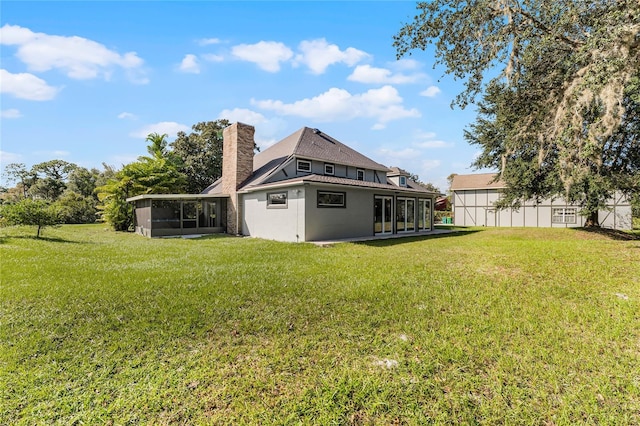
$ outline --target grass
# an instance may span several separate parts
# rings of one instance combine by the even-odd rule
[[[288,244],[245,238],[153,239],[107,231],[100,225],[45,229],[44,238],[35,240],[30,229],[6,229],[0,235],[0,424],[533,424],[640,424],[640,240],[611,239],[605,234],[563,229],[470,229],[447,237],[392,240],[320,248],[309,244]]]

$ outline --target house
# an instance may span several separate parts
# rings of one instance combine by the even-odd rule
[[[456,175],[452,182],[454,224],[458,226],[541,227],[582,227],[587,219],[580,215],[580,206],[569,203],[560,197],[541,200],[537,201],[533,200],[525,201],[519,209],[508,208],[497,210],[494,204],[500,197],[500,192],[507,186],[500,179],[496,180],[496,174],[492,173],[480,174]],[[602,227],[627,230],[632,228],[632,213],[629,199],[621,194],[617,194],[614,198],[608,202],[607,209],[599,211],[599,222]]]
[[[150,194],[128,198],[135,206],[135,231],[149,237],[223,232],[289,242],[329,240],[390,234],[404,234],[409,235],[432,230],[434,197],[441,195],[426,189],[410,179],[407,172],[398,168],[388,168],[374,161],[319,130],[305,127],[254,156],[254,127],[236,122],[223,130],[223,176],[199,194]]]

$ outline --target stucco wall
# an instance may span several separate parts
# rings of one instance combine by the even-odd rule
[[[532,201],[525,202],[518,210],[510,209],[496,210],[493,203],[500,197],[497,189],[485,189],[481,190],[465,190],[455,191],[453,208],[455,225],[460,226],[536,227],[579,227],[584,226],[585,218],[577,213],[575,223],[552,223],[553,208],[574,208],[579,211],[579,207],[571,205],[561,198],[543,200],[539,203]],[[631,207],[627,199],[621,195],[617,195],[614,200],[610,200],[608,205],[611,210],[600,210],[599,215],[599,220],[602,227],[621,229],[631,229]]]
[[[305,187],[301,186],[292,188],[266,190],[245,194],[241,194],[244,212],[243,233],[245,235],[267,239],[292,242],[305,241],[305,229],[304,225],[305,209]],[[287,192],[287,207],[277,206],[267,206],[267,194],[274,192]]]
[[[311,186],[306,189],[305,209],[307,213],[305,227],[306,241],[326,240],[367,236],[374,235],[373,222],[373,213],[374,193],[370,190],[363,190],[346,188],[337,190],[331,187]],[[346,208],[332,207],[317,207],[317,194],[318,190],[323,191],[337,191],[346,193]]]

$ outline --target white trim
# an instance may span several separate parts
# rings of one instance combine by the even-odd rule
[[[324,174],[327,175],[334,176],[335,174],[335,164],[331,163],[325,163],[324,166]],[[331,170],[330,172],[326,169],[331,168]]]
[[[297,172],[310,173],[312,172],[312,162],[309,160],[297,159],[296,166],[296,170]],[[302,169],[300,168],[301,163],[307,163],[309,166],[308,170]]]

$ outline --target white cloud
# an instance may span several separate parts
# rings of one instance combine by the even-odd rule
[[[187,54],[183,59],[179,67],[180,71],[187,73],[200,74],[200,68],[197,57],[192,54]]]
[[[116,116],[120,119],[130,119],[134,120],[138,118],[137,117],[135,114],[127,112],[123,112]]]
[[[251,125],[255,126],[262,123],[266,121],[265,117],[261,114],[257,112],[248,109],[240,108],[231,109],[226,109],[220,112],[218,119],[227,119],[230,123],[236,122],[240,122]]]
[[[376,152],[382,157],[387,158],[395,160],[408,160],[413,159],[420,156],[420,152],[414,149],[410,148],[404,148],[400,150],[396,150],[385,148],[381,148]]]
[[[0,163],[4,165],[6,165],[12,163],[16,163],[21,161],[22,157],[20,154],[12,153],[0,150]]]
[[[389,69],[373,67],[369,65],[359,65],[354,70],[351,75],[348,76],[348,80],[362,83],[375,84],[401,84],[414,83],[425,78],[426,74],[417,73],[412,75],[408,75],[400,73],[393,74]]]
[[[455,143],[452,143],[441,140],[436,139],[436,133],[430,132],[417,131],[415,134],[415,141],[412,145],[415,147],[423,149],[446,148],[453,147]]]
[[[424,160],[422,163],[422,170],[427,171],[429,171],[437,168],[442,164],[441,160],[437,160],[433,159],[435,160]]]
[[[441,90],[436,86],[429,86],[428,88],[421,92],[420,93],[421,96],[430,97],[434,97],[440,93],[441,93]]]
[[[255,140],[257,145],[263,150],[272,145],[278,141],[277,136],[281,135],[283,131],[287,129],[287,123],[283,120],[279,118],[275,118],[267,119],[265,116],[258,112],[243,108],[235,108],[234,110],[226,109],[220,112],[217,119],[226,119],[232,122],[241,122],[255,126]]]
[[[220,44],[221,42],[221,40],[217,38],[202,38],[204,39],[200,39],[196,42],[199,42],[197,43],[203,46],[215,44]]]
[[[18,45],[16,56],[27,65],[29,70],[35,72],[42,72],[54,69],[60,70],[72,79],[91,79],[101,76],[105,79],[109,79],[114,68],[119,67],[127,71],[128,77],[135,83],[145,83],[149,81],[144,75],[142,68],[144,61],[134,52],[129,52],[122,54],[107,48],[102,44],[88,39],[76,36],[59,36],[33,32],[29,29],[14,25],[5,24],[0,30],[0,43],[4,45]]]
[[[179,131],[189,132],[190,127],[176,122],[159,122],[157,123],[148,125],[134,132],[130,133],[130,136],[138,138],[146,138],[150,133],[167,134],[170,138],[176,136]]]
[[[283,43],[270,41],[261,41],[253,45],[245,44],[237,45],[232,48],[232,55],[239,59],[255,63],[262,69],[269,72],[278,72],[280,69],[280,62],[288,61],[293,56],[293,52]]]
[[[444,148],[453,146],[453,144],[440,140],[430,140],[428,141],[418,142],[414,143],[414,146],[421,148],[429,149],[434,148]]]
[[[303,64],[307,66],[314,74],[321,74],[325,72],[327,67],[336,63],[344,63],[349,66],[353,66],[364,59],[370,56],[366,52],[350,47],[343,51],[335,44],[328,44],[324,38],[313,40],[306,40],[301,42],[298,48],[300,52],[295,58],[294,65]]]
[[[14,119],[22,117],[22,116],[21,112],[17,109],[12,109],[7,109],[0,111],[0,117],[6,119]]]
[[[54,98],[60,89],[55,87],[50,86],[43,80],[32,74],[24,73],[12,74],[4,69],[0,69],[0,92],[10,94],[17,98],[29,100],[42,101],[50,100]]]
[[[203,59],[210,62],[222,62],[224,59],[224,57],[220,55],[212,54],[205,54],[201,55],[202,60]]]
[[[387,63],[389,66],[399,71],[409,70],[413,70],[418,69],[422,67],[421,63],[413,59],[408,59],[404,58],[406,59],[401,59],[394,62]]]
[[[414,117],[420,117],[419,111],[415,109],[406,110],[402,104],[403,100],[399,95],[396,89],[391,86],[383,86],[382,88],[370,90],[361,94],[353,95],[344,89],[332,88],[316,97],[304,99],[288,104],[278,100],[258,100],[252,99],[251,103],[259,108],[273,111],[281,115],[297,116],[316,120],[322,122],[337,120],[343,121],[358,118],[375,118],[377,122],[374,128],[379,129],[383,128],[387,122],[403,118]]]

